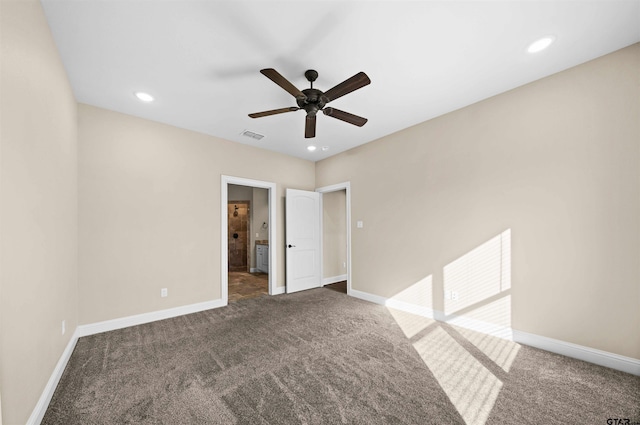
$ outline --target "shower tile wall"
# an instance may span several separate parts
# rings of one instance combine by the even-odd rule
[[[229,271],[249,271],[248,258],[248,254],[249,236],[248,232],[249,228],[249,203],[246,201],[228,202],[228,247]]]

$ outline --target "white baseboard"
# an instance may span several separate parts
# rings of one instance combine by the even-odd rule
[[[43,418],[57,386],[78,340],[78,333],[76,329],[56,365],[38,401],[32,413],[26,423],[28,425],[39,425]]]
[[[221,307],[227,305],[221,299],[183,306],[136,315],[85,325],[78,326],[78,336],[81,337],[123,328],[147,323],[193,313]]]
[[[443,321],[451,325],[457,326],[472,330],[481,333],[508,340],[513,342],[513,331],[511,327],[488,322],[472,318],[466,316],[452,315],[445,316],[444,313],[437,311],[436,321],[437,320]]]
[[[437,312],[430,308],[410,303],[403,301],[392,299],[386,299],[384,305],[390,308],[410,313],[415,315],[432,319],[436,318]]]
[[[325,278],[322,279],[322,286],[331,284],[347,280],[347,274],[342,274],[344,275],[341,275]]]
[[[425,307],[372,294],[352,289],[350,295],[360,299],[399,310],[459,326],[469,329],[545,350],[551,352],[607,367],[635,375],[640,376],[640,360],[588,347],[520,331],[494,324],[463,316],[450,315],[446,316],[443,312]]]
[[[516,330],[513,330],[514,341],[524,345],[530,346],[558,354],[618,370],[635,375],[640,376],[640,360],[588,347],[525,332]]]
[[[511,340],[512,336],[511,329],[506,327],[462,316],[450,315],[445,315],[442,311],[431,309],[431,308],[390,298],[387,298],[352,289],[350,295],[363,300],[386,306],[387,307],[443,322],[462,327],[501,338]]]
[[[353,289],[352,288],[349,295],[363,300],[377,304],[384,305],[386,304],[387,298],[379,296],[365,292]]]

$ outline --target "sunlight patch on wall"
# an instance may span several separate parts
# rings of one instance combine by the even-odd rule
[[[484,425],[494,405],[502,386],[502,382],[477,360],[445,331],[441,328],[436,328],[418,341],[414,343],[414,347],[433,374],[467,425]]]
[[[396,305],[405,310],[412,308],[417,309],[416,314],[424,314],[429,316],[433,316],[432,275],[428,275],[390,298],[385,304],[389,307],[396,308]]]
[[[443,269],[444,278],[443,287],[445,296],[444,303],[444,315],[464,316],[476,320],[482,321],[500,326],[511,327],[511,307],[509,293],[511,286],[511,231],[508,229],[447,265]],[[456,323],[455,319],[447,322]]]

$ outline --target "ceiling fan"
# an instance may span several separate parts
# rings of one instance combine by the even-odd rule
[[[364,72],[360,72],[325,92],[313,88],[313,82],[318,78],[318,72],[314,70],[307,70],[304,75],[312,86],[301,91],[273,68],[259,70],[264,75],[295,97],[298,106],[272,110],[249,114],[250,118],[256,118],[304,109],[306,111],[305,138],[315,138],[317,112],[321,111],[326,115],[360,127],[366,123],[368,119],[331,107],[324,108],[326,104],[334,100],[371,83],[370,79]]]

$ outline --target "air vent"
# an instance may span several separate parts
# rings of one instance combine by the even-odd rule
[[[258,140],[259,140],[265,137],[264,135],[256,133],[251,131],[246,130],[242,132],[241,135],[252,138]]]

